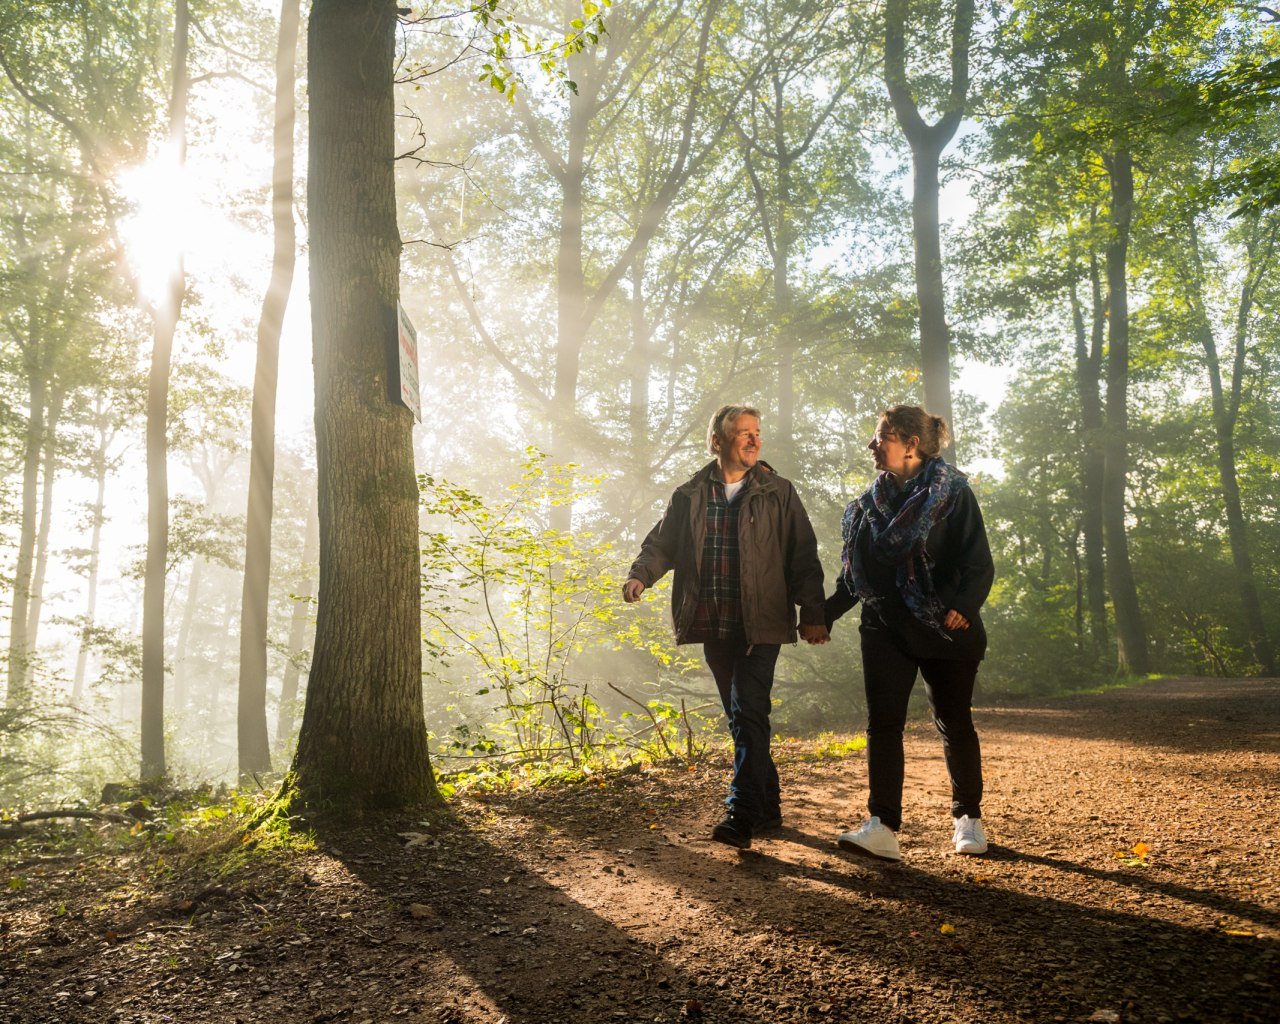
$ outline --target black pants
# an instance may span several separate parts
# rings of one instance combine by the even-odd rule
[[[935,725],[942,738],[946,763],[951,780],[953,816],[979,817],[983,786],[979,740],[972,722],[971,702],[979,661],[912,657],[881,631],[862,630],[861,642],[868,713],[867,753],[870,796],[867,810],[895,831],[901,826],[904,767],[903,736],[910,694],[918,671],[923,675]]]
[[[748,646],[744,638],[705,642],[704,654],[715,679],[734,743],[734,768],[727,805],[755,824],[780,817],[780,793],[778,773],[770,752],[771,729],[769,721],[774,670],[780,651],[779,644],[757,644]]]

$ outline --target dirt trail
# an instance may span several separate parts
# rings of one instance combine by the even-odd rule
[[[272,864],[254,860],[185,912],[175,905],[208,879],[169,877],[136,855],[7,867],[26,884],[0,898],[0,1021],[42,1021],[485,1022],[815,1021],[826,1022],[1280,1022],[1280,681],[1175,680],[1104,694],[978,712],[989,792],[983,806],[994,848],[985,859],[952,854],[941,746],[927,725],[910,734],[902,866],[855,860],[832,845],[835,834],[863,816],[865,759],[806,760],[803,746],[781,751],[786,828],[741,853],[705,840],[726,780],[726,765],[650,769],[556,791],[458,803],[456,821],[437,827],[405,825],[416,837],[324,839],[322,852]]]

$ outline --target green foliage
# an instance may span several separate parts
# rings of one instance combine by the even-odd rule
[[[445,709],[463,717],[436,734],[435,754],[445,765],[479,763],[464,773],[471,779],[499,779],[524,768],[566,762],[573,767],[616,760],[628,747],[647,757],[698,756],[706,723],[700,712],[664,700],[640,701],[607,682],[579,674],[578,663],[586,651],[638,649],[649,654],[658,670],[684,671],[692,663],[658,639],[656,627],[620,619],[618,590],[626,567],[614,546],[583,531],[563,535],[542,525],[549,510],[571,499],[590,500],[571,467],[549,465],[543,453],[529,448],[521,474],[502,501],[492,503],[466,488],[427,476],[421,479],[423,509],[431,526],[422,535],[425,676],[456,687],[457,703]],[[604,705],[606,686],[642,709],[642,716],[628,710],[614,723]]]
[[[529,17],[495,0],[480,0],[461,13],[473,21],[475,29],[464,51],[475,50],[485,59],[476,80],[489,86],[514,103],[518,87],[525,84],[523,65],[534,64],[544,77],[568,93],[576,95],[577,85],[570,77],[569,60],[587,47],[597,45],[605,33],[604,12],[612,6],[612,0],[581,0],[580,16],[569,14],[563,32],[558,36],[546,36],[546,28],[531,28]],[[417,14],[405,19],[405,24],[430,28],[439,22],[459,18],[456,12],[445,15]],[[403,71],[400,81],[412,83],[436,70],[428,64],[411,65]]]
[[[106,778],[117,777],[132,760],[131,746],[98,715],[63,703],[54,689],[41,687],[34,691],[28,704],[0,707],[0,808],[45,807],[76,801],[95,801]]]

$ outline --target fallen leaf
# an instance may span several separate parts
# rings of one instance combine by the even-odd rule
[[[943,923],[939,929],[941,934],[947,936],[954,935],[956,931],[955,927],[948,923]]]
[[[1251,938],[1255,937],[1255,933],[1248,931],[1236,929],[1223,929],[1224,934],[1231,936]]]
[[[1096,1022],[1096,1024],[1118,1024],[1121,1018],[1119,1012],[1109,1009],[1097,1009],[1088,1019],[1089,1022]]]
[[[411,917],[415,919],[426,919],[435,917],[436,913],[431,907],[420,903],[413,903],[408,906],[408,911]]]
[[[1140,841],[1133,846],[1132,851],[1134,855],[1140,858],[1144,858],[1148,855],[1150,848],[1145,842]]]

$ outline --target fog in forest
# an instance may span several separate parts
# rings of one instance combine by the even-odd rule
[[[1066,692],[1149,674],[1272,675],[1280,616],[1280,170],[1275,155],[1280,34],[1263,9],[1227,3],[980,3],[962,34],[955,4],[615,0],[611,6],[406,7],[396,30],[394,117],[400,304],[416,331],[420,420],[411,431],[420,509],[422,691],[433,766],[445,786],[543,769],[568,772],[725,744],[720,709],[699,651],[672,643],[668,580],[632,607],[618,596],[628,565],[674,489],[707,462],[707,417],[725,402],[762,409],[765,461],[796,485],[817,532],[829,589],[840,567],[840,515],[874,477],[867,443],[885,406],[945,394],[961,466],[981,501],[996,561],[981,697]],[[161,568],[153,564],[151,633],[163,658],[163,766],[174,784],[270,785],[289,767],[307,695],[319,559],[308,195],[309,148],[325,144],[308,120],[307,5],[297,6],[297,56],[282,60],[280,6],[244,0],[122,3],[0,7],[0,630],[9,656],[0,733],[0,806],[96,796],[105,781],[137,777],[143,733],[144,595],[149,547],[147,424],[165,441],[168,519]],[[265,694],[247,707],[242,673],[249,490],[256,367],[264,333],[278,347],[265,630]],[[827,648],[787,647],[778,666],[773,727],[783,737],[862,727],[857,628],[844,620]],[[930,229],[929,201],[936,206],[940,311],[931,326],[917,250]],[[156,344],[172,332],[163,430],[155,423]],[[246,771],[245,718],[265,722],[269,756]],[[886,55],[886,18],[906,7],[904,52]],[[921,358],[930,331],[943,339],[942,372]],[[285,107],[297,111],[290,132],[272,134]]]

